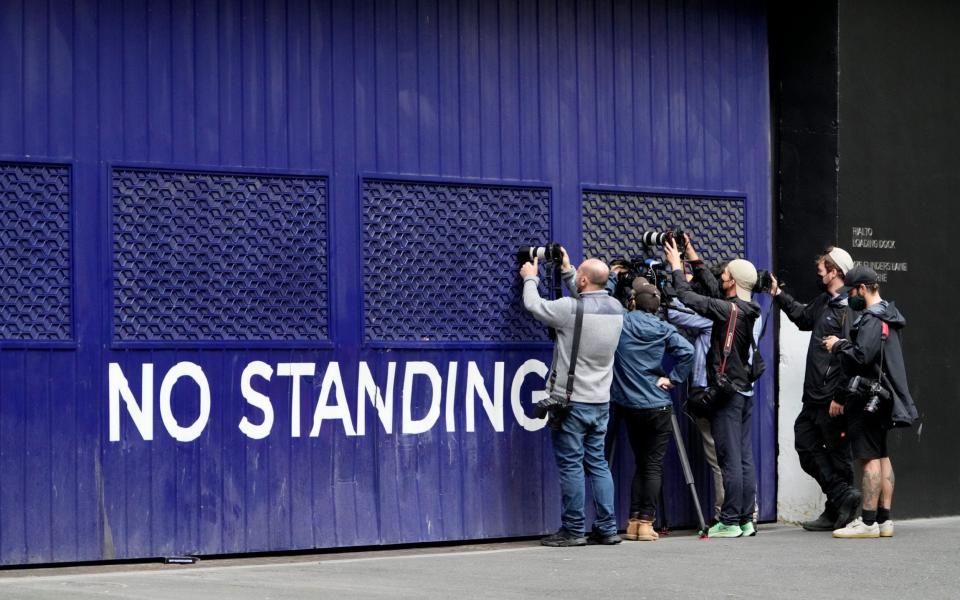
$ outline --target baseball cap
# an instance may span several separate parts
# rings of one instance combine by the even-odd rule
[[[871,268],[865,265],[858,265],[852,269],[846,275],[844,279],[845,286],[840,289],[841,292],[847,292],[852,288],[859,285],[870,285],[877,284],[879,280],[877,273]]]
[[[830,258],[840,269],[844,275],[848,274],[854,267],[854,262],[850,254],[841,248],[833,247],[827,254]]]

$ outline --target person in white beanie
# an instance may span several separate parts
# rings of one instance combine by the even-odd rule
[[[854,483],[853,461],[841,399],[836,396],[842,393],[846,380],[838,355],[832,354],[821,343],[826,336],[847,338],[855,316],[848,306],[847,294],[842,292],[845,276],[855,266],[852,257],[842,248],[830,247],[815,262],[818,281],[822,293],[806,304],[799,302],[781,289],[775,277],[770,291],[775,303],[800,330],[812,332],[808,348],[802,398],[802,407],[794,425],[795,447],[803,470],[816,480],[827,499],[824,509],[817,519],[801,523],[805,530],[827,532],[842,527],[855,518],[861,502],[861,495]]]
[[[717,283],[701,261],[694,265],[695,277],[717,284],[721,298],[696,294],[684,276],[682,261],[676,244],[670,239],[664,243],[665,261],[672,267],[673,284],[679,298],[685,306],[713,322],[710,348],[707,355],[707,377],[709,393],[705,394],[710,411],[710,422],[722,474],[724,498],[719,521],[708,530],[708,537],[731,538],[756,535],[752,519],[756,493],[756,476],[753,462],[752,425],[752,383],[750,364],[754,324],[762,310],[752,299],[752,292],[757,280],[757,271],[749,261],[738,259],[729,262]]]

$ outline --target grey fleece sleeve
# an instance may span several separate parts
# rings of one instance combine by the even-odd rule
[[[561,271],[561,278],[572,298],[579,298],[580,296],[576,286],[575,276],[576,272],[575,268]]]
[[[575,318],[575,314],[571,308],[572,299],[562,298],[552,301],[541,299],[538,289],[539,278],[534,276],[524,278],[523,289],[523,298],[524,306],[538,321],[555,328],[561,328],[570,325]]]

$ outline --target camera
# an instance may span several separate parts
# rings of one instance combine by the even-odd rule
[[[641,237],[642,243],[648,247],[657,246],[662,247],[668,239],[674,241],[680,254],[684,254],[686,247],[685,235],[682,230],[678,229],[675,231],[669,231],[659,232],[650,230],[643,233]]]
[[[651,284],[657,287],[663,298],[668,299],[676,297],[676,292],[673,288],[669,273],[662,260],[655,258],[635,258],[633,259],[617,259],[610,262],[612,267],[621,267],[625,270],[618,274],[614,295],[625,307],[632,294],[633,284],[637,277],[643,277]]]
[[[860,376],[854,376],[848,383],[846,390],[851,395],[868,398],[863,409],[866,412],[876,414],[881,407],[882,403],[888,402],[891,398],[890,392],[883,388],[879,380],[871,379]]]
[[[559,243],[551,242],[543,246],[526,246],[520,247],[517,253],[517,261],[520,266],[528,262],[532,263],[535,258],[545,262],[552,262],[557,263],[562,262],[563,256],[563,248]]]
[[[773,284],[773,278],[770,271],[762,269],[757,269],[757,280],[752,291],[755,293],[762,293],[771,291]]]

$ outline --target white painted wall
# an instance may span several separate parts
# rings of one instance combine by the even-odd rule
[[[780,342],[778,434],[779,449],[778,462],[778,486],[777,509],[778,520],[782,522],[796,522],[816,518],[823,509],[825,498],[816,482],[801,469],[794,445],[794,421],[800,412],[806,355],[811,333],[801,331],[781,313]]]

